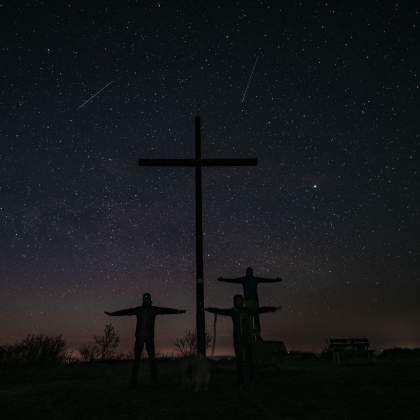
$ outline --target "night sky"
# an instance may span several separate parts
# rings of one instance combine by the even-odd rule
[[[195,327],[195,209],[194,168],[138,166],[138,158],[194,158],[194,117],[200,108],[203,158],[258,158],[258,167],[203,167],[204,281],[205,306],[230,308],[234,294],[243,292],[241,285],[217,282],[217,277],[242,277],[250,265],[257,277],[282,278],[283,282],[259,285],[260,306],[283,306],[281,311],[262,315],[262,338],[283,341],[287,349],[320,351],[326,338],[368,337],[373,350],[395,347],[420,347],[419,110],[419,17],[415,4],[367,1],[358,5],[269,1],[68,1],[6,0],[0,5],[1,49],[1,126],[0,345],[24,339],[28,334],[61,335],[75,352],[111,323],[121,335],[120,350],[133,350],[136,317],[109,317],[103,313],[139,306],[143,292],[151,293],[154,305],[188,310],[186,314],[157,317],[155,345],[160,352],[174,352],[174,340]],[[218,316],[216,355],[233,355],[232,321]],[[206,313],[206,325],[212,334],[214,315]]]

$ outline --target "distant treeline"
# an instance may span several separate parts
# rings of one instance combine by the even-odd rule
[[[0,345],[0,367],[29,366],[38,365],[75,363],[105,361],[133,360],[133,353],[116,352],[119,339],[118,333],[114,331],[112,325],[105,327],[104,336],[95,336],[94,341],[79,349],[80,357],[73,356],[72,352],[69,353],[66,341],[62,336],[50,337],[41,334],[28,336],[24,339],[13,344]],[[420,348],[413,349],[396,347],[384,350],[377,357],[378,360],[394,359],[420,359]],[[292,351],[286,357],[299,360],[316,359],[323,359],[328,358],[329,354],[325,350],[320,353]],[[177,359],[185,355],[177,349],[180,354],[164,354],[157,352],[157,357],[164,359]]]

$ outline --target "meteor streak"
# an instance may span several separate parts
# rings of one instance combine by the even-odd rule
[[[20,17],[23,12],[27,6],[30,0],[28,0],[22,9],[13,23],[9,29],[10,30],[12,29]]]
[[[243,104],[245,97],[245,96],[247,92],[252,76],[259,57],[257,56],[254,66],[252,70],[251,75],[248,82],[244,95],[242,101]]]
[[[112,83],[114,82],[112,81],[109,83],[99,91],[90,98],[80,106],[79,106],[78,110],[79,109],[84,106],[84,105],[90,101],[101,92],[106,88]]]

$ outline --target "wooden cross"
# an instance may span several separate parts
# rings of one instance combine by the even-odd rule
[[[204,303],[203,264],[203,243],[202,220],[202,175],[201,168],[204,166],[257,166],[257,159],[253,158],[247,159],[201,159],[201,135],[200,116],[195,116],[195,159],[139,159],[139,166],[182,166],[195,167],[196,210],[196,304],[197,314],[196,312],[197,352],[205,355],[206,351],[205,344],[205,326]]]

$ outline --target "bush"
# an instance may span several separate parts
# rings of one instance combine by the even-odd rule
[[[52,364],[72,362],[76,360],[72,355],[72,352],[67,351],[66,341],[61,336],[53,337],[43,336],[43,334],[36,335],[29,335],[23,340],[12,345],[8,344],[0,346],[0,366],[14,366],[29,365]]]
[[[420,348],[413,348],[415,349],[407,348],[402,348],[397,347],[390,349],[386,349],[382,351],[378,358],[383,359],[420,359]]]
[[[194,355],[197,353],[197,337],[196,330],[192,331],[189,330],[185,332],[184,337],[180,339],[176,339],[175,346],[177,351],[181,357],[186,357]],[[206,327],[205,336],[205,349],[209,348],[212,340],[212,337]]]
[[[86,362],[90,362],[98,360],[99,356],[99,347],[91,342],[88,343],[90,344],[85,345],[80,348],[79,349],[80,356],[82,361]]]

